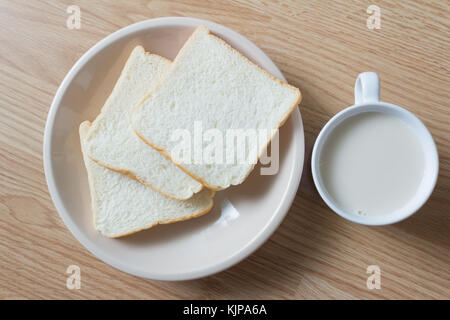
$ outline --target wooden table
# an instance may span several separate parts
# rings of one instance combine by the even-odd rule
[[[449,63],[450,59],[449,24],[450,9],[447,1],[375,1],[381,10],[381,29],[370,30],[366,25],[368,7],[373,1],[232,1],[197,2],[181,1],[16,1],[0,0],[0,260],[0,298],[152,298],[194,298],[205,299],[258,298],[305,299],[450,298],[449,256],[450,242],[450,118]],[[163,16],[189,16],[215,21],[242,33],[265,51],[280,68],[290,83],[300,88],[304,97],[301,106],[307,145],[305,166],[301,184],[291,209],[281,226],[263,246],[243,262],[219,274],[199,280],[179,282],[167,282],[144,280],[121,272],[100,261],[79,244],[60,219],[49,196],[43,171],[42,156],[43,133],[47,114],[53,97],[62,79],[79,57],[95,43],[114,31],[138,21]],[[320,129],[333,114],[353,103],[353,85],[358,72],[378,71],[382,82],[382,100],[403,106],[412,111],[427,125],[437,144],[440,156],[440,172],[436,189],[428,202],[417,214],[403,222],[385,227],[366,227],[349,222],[336,215],[323,203],[314,187],[310,170],[311,148]],[[66,268],[72,264],[80,265],[82,272],[81,290],[67,290],[66,285]],[[71,3],[81,7],[81,29],[68,30],[66,9]],[[368,290],[366,267],[377,264],[381,270],[381,289]]]

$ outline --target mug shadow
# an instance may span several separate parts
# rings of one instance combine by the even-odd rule
[[[439,176],[436,186],[431,196],[422,208],[412,216],[403,221],[393,225],[385,227],[393,230],[402,231],[421,239],[427,240],[435,246],[441,246],[447,249],[447,252],[450,248],[450,233],[447,231],[450,230],[450,217],[448,212],[442,212],[443,205],[442,201],[445,201],[450,193],[450,188],[448,183],[443,176]],[[448,211],[450,211],[450,205],[448,205]]]

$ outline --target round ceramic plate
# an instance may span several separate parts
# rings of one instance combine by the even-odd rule
[[[226,27],[211,22],[189,18],[159,18],[136,23],[115,32],[98,43],[82,56],[68,73],[57,92],[48,115],[44,139],[44,168],[50,193],[61,218],[76,238],[91,252],[105,262],[123,271],[137,276],[162,280],[181,280],[202,277],[224,270],[248,256],[268,239],[281,222],[290,207],[299,185],[304,159],[304,133],[300,114],[297,108],[280,130],[279,141],[279,172],[275,175],[260,175],[259,164],[244,183],[216,193],[214,209],[202,217],[168,225],[162,225],[120,239],[110,239],[102,236],[94,229],[87,178],[81,154],[78,132],[79,124],[85,120],[94,120],[112,89],[129,54],[134,46],[141,45],[149,51],[173,60],[184,43],[198,24],[204,24],[215,34],[222,38],[254,62],[278,78],[286,80],[268,56],[248,39]]]

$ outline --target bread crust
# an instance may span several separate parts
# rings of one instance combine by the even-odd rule
[[[86,160],[86,154],[84,150],[84,146],[83,141],[85,138],[87,134],[87,129],[88,131],[91,124],[89,121],[85,121],[80,124],[79,128],[80,142],[81,147],[82,155],[84,159],[83,163],[85,164],[86,169],[88,178],[88,182],[91,200],[91,210],[93,214],[93,223],[95,227],[96,223],[95,225],[96,217],[96,212],[94,208],[93,198],[94,199],[95,198],[93,184],[93,179],[89,173],[88,170],[85,160]]]
[[[163,83],[174,67],[175,63],[180,55],[183,53],[188,43],[193,40],[198,33],[205,31],[211,36],[217,39],[229,49],[244,58],[248,63],[256,68],[265,75],[276,82],[297,92],[297,97],[296,101],[288,110],[288,111],[278,125],[275,131],[276,131],[286,122],[290,115],[300,103],[302,99],[302,95],[299,89],[282,81],[263,69],[243,55],[222,39],[216,36],[204,25],[199,25],[180,50],[177,56],[167,70],[160,79],[144,98],[135,106],[132,112],[134,114],[142,105],[159,87]],[[195,180],[200,182],[209,189],[217,191],[225,189],[232,185],[238,185],[244,182],[253,170],[256,164],[273,139],[276,133],[272,134],[258,156],[256,161],[241,182],[237,184],[230,184],[225,187],[211,185],[203,179],[187,169],[173,159],[167,151],[153,144],[144,137],[137,131],[133,122],[132,123],[133,131],[147,144],[157,150]]]
[[[184,221],[199,217],[209,212],[213,207],[214,202],[213,199],[214,193],[212,190],[212,195],[211,199],[210,204],[206,209],[197,213],[177,219],[168,220],[163,222],[158,222],[142,228],[137,230],[130,231],[130,232],[117,235],[113,236],[106,236],[106,237],[114,239],[114,238],[118,238],[133,234],[140,231],[147,230],[154,227],[158,225],[167,224],[172,224],[172,223]]]

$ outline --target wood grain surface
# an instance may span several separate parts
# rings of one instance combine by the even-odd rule
[[[63,299],[120,298],[253,299],[380,299],[446,299],[450,298],[450,235],[450,119],[449,60],[450,9],[448,1],[289,1],[110,1],[0,0],[0,293],[2,299],[26,298]],[[64,76],[83,53],[107,35],[134,22],[161,16],[188,16],[211,20],[229,27],[246,36],[264,50],[279,67],[291,84],[300,88],[304,97],[300,108],[304,123],[307,149],[303,177],[293,205],[281,226],[263,246],[243,262],[214,276],[192,281],[170,282],[144,280],[116,270],[90,254],[71,234],[57,214],[49,195],[43,170],[42,147],[44,126],[52,99]],[[382,79],[382,100],[403,106],[417,115],[428,127],[437,143],[440,159],[439,179],[432,197],[417,214],[403,222],[385,227],[366,227],[349,222],[336,215],[323,203],[314,187],[310,170],[311,148],[320,129],[332,115],[353,103],[353,85],[357,74],[363,71],[377,71]],[[66,286],[66,268],[72,264],[80,265],[82,272],[82,289],[69,291]],[[367,7],[376,3],[381,9],[381,29],[369,30],[366,25]],[[369,290],[366,286],[368,265],[379,265],[381,269],[381,290]],[[68,30],[66,8],[72,4],[81,7],[81,30]]]

